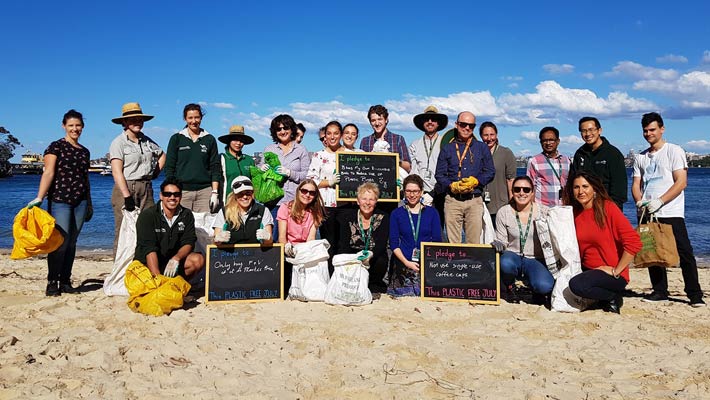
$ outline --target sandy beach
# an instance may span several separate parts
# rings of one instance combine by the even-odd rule
[[[84,281],[84,293],[45,298],[46,259],[12,260],[6,254],[0,255],[0,399],[50,398],[133,399],[186,398],[274,398],[297,399],[326,398],[619,399],[701,399],[710,397],[710,312],[708,308],[692,309],[683,294],[680,269],[670,270],[669,277],[672,301],[664,304],[643,303],[639,297],[650,289],[646,270],[632,270],[631,291],[620,316],[593,310],[577,314],[560,314],[529,304],[476,305],[463,302],[432,302],[413,298],[393,299],[385,295],[368,306],[356,308],[330,306],[320,303],[282,302],[205,305],[202,297],[165,317],[149,317],[132,312],[126,305],[126,298],[105,296],[99,285],[112,268],[111,260],[100,254],[79,258],[74,265],[74,285]],[[710,268],[700,269],[701,284],[707,291],[710,286]]]

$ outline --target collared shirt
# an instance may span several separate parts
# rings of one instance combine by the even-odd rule
[[[172,228],[173,223],[177,220],[179,216],[182,211],[183,207],[179,205],[178,206],[172,218],[168,218],[166,214],[165,213],[163,206],[162,201],[160,201],[159,204],[161,214],[165,221],[167,222],[168,226]]]
[[[390,151],[395,152],[399,154],[400,162],[407,161],[405,162],[410,162],[410,158],[406,143],[403,137],[400,135],[392,133],[388,130],[386,130],[382,138],[390,145]],[[370,135],[365,137],[361,140],[360,147],[364,152],[371,152],[377,139],[374,132]]]
[[[565,156],[560,153],[555,157],[547,157],[543,152],[530,158],[528,162],[527,170],[527,174],[533,181],[535,188],[535,202],[549,207],[563,205],[562,199],[560,197],[560,192],[565,185],[569,176],[571,162],[569,157]]]
[[[423,137],[416,140],[409,146],[409,150],[412,162],[412,167],[410,173],[419,175],[424,180],[424,192],[431,192],[435,189],[436,181],[435,176],[437,161],[441,149],[440,142],[442,137],[438,135],[432,142],[425,134]]]
[[[137,142],[130,140],[125,132],[121,132],[111,143],[109,150],[109,156],[111,160],[118,159],[123,162],[123,175],[126,180],[131,180],[152,179],[154,171],[158,164],[158,160],[163,153],[163,149],[151,139],[143,134],[140,135]]]
[[[472,176],[478,178],[479,184],[474,190],[474,194],[480,196],[482,193],[482,187],[491,182],[495,174],[495,169],[492,156],[488,147],[484,143],[472,138],[468,151],[464,152],[466,144],[458,139],[446,145],[442,148],[437,161],[436,172],[435,177],[437,182],[436,193],[449,193],[451,183]],[[459,177],[459,158],[457,154],[457,143],[458,145],[458,151],[461,156],[461,172]]]
[[[304,146],[298,143],[294,142],[289,152],[286,154],[278,144],[271,144],[265,147],[264,152],[272,152],[276,154],[282,166],[290,170],[290,175],[286,180],[283,187],[284,195],[277,204],[280,205],[286,203],[295,199],[295,194],[298,184],[306,178],[307,173],[310,163],[310,156]]]

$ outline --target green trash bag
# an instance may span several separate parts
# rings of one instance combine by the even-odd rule
[[[254,194],[256,200],[264,204],[276,201],[284,196],[284,191],[282,187],[287,178],[275,172],[276,168],[281,165],[277,155],[272,152],[266,152],[264,155],[265,162],[271,167],[266,171],[262,171],[257,167],[251,165],[250,170],[255,193]]]

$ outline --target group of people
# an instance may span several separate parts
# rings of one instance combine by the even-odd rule
[[[578,125],[584,143],[571,159],[558,152],[559,132],[555,127],[543,127],[539,135],[542,152],[529,159],[526,176],[517,176],[513,151],[499,144],[497,126],[490,120],[479,127],[480,141],[475,136],[476,116],[467,110],[458,114],[453,128],[440,134],[448,124],[448,116],[431,106],[413,118],[413,124],[424,133],[408,147],[403,137],[388,130],[389,112],[382,104],[370,107],[367,116],[373,131],[355,147],[359,133],[357,125],[330,121],[321,129],[323,148],[312,155],[300,142],[306,129],[287,114],[277,115],[270,124],[272,143],[263,150],[278,157],[278,166],[256,161],[242,150],[255,141],[237,124],[217,140],[200,126],[204,113],[199,104],[188,104],[183,111],[185,127],[170,138],[166,152],[142,132],[144,122],[154,117],[144,114],[138,103],[126,103],[114,123],[123,125],[123,131],[112,141],[109,152],[115,184],[112,199],[118,237],[123,210],[139,209],[135,257],[156,274],[192,276],[204,267],[204,255],[193,251],[196,239],[193,212],[217,214],[213,225],[215,244],[283,243],[286,255],[293,256],[294,245],[319,238],[328,240],[331,254],[360,253],[370,272],[370,290],[398,295],[419,295],[420,244],[424,241],[481,244],[488,214],[495,228],[495,240],[491,243],[501,254],[501,278],[506,288],[512,288],[516,279],[523,280],[535,294],[534,301],[547,302],[555,280],[546,267],[534,221],[546,215],[550,207],[571,204],[584,272],[571,279],[570,290],[579,296],[601,301],[605,310],[619,313],[633,255],[642,248],[639,236],[621,211],[627,199],[627,176],[622,154],[602,136],[601,124],[595,117],[583,117]],[[36,198],[27,205],[37,206],[48,196],[48,207],[65,239],[64,244],[49,256],[47,296],[72,292],[71,269],[79,231],[92,212],[88,175],[89,151],[77,142],[84,126],[82,115],[71,109],[64,118],[65,137],[51,144],[45,152],[45,169]],[[632,193],[638,208],[672,226],[678,245],[687,294],[692,306],[704,306],[695,261],[683,219],[687,164],[682,148],[664,141],[663,119],[655,112],[642,118],[643,135],[651,147],[635,156]],[[390,152],[399,153],[403,204],[378,202],[379,187],[366,181],[358,188],[356,204],[336,200],[335,188],[341,179],[336,168],[336,153],[345,151]],[[282,177],[283,196],[265,204],[256,201],[252,173],[271,170]],[[644,298],[649,301],[668,300],[665,268],[650,268],[653,292]],[[151,180],[165,172],[158,203],[154,204]],[[225,145],[221,154],[216,140]]]

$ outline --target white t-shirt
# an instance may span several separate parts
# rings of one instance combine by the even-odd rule
[[[688,168],[685,152],[680,146],[669,143],[665,143],[662,148],[655,152],[650,153],[648,149],[634,156],[633,173],[634,178],[641,177],[641,188],[643,195],[642,200],[649,200],[658,198],[662,195],[674,184],[673,171]],[[679,217],[684,218],[684,190],[677,197],[664,205],[656,214],[659,217]]]
[[[225,219],[223,212],[221,210],[215,215],[215,219],[212,225],[212,228],[217,228],[224,229]],[[264,213],[262,217],[261,226],[265,227],[269,225],[273,225],[274,223],[273,217],[267,207],[265,207]],[[245,224],[247,219],[248,213],[242,213],[242,223]]]

